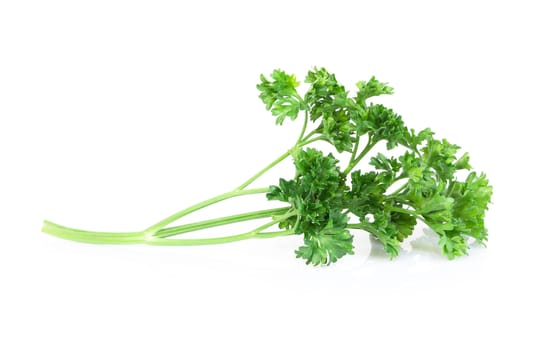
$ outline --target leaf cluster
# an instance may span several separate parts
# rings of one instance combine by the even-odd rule
[[[291,180],[280,179],[278,186],[271,186],[266,198],[289,203],[297,215],[289,218],[281,223],[279,227],[290,229],[295,233],[304,235],[304,245],[297,250],[297,255],[316,265],[330,263],[347,254],[353,254],[352,235],[345,229],[348,219],[346,214],[341,211],[344,195],[348,188],[345,182],[345,178],[338,167],[338,160],[330,154],[326,156],[320,151],[312,148],[300,151],[295,159],[296,177]]]
[[[306,121],[315,127],[308,135],[303,132],[292,151],[296,173],[294,178],[289,180],[281,179],[278,185],[269,187],[268,199],[286,202],[296,214],[280,222],[282,227],[304,236],[304,244],[296,252],[297,256],[314,265],[331,263],[345,255],[353,253],[353,240],[349,229],[361,229],[370,233],[384,248],[391,258],[399,255],[401,242],[412,234],[417,222],[424,222],[439,236],[439,244],[443,253],[450,259],[467,254],[469,237],[482,244],[487,241],[487,230],[484,223],[484,216],[491,199],[492,189],[485,175],[471,171],[468,152],[458,157],[460,147],[445,140],[436,139],[430,128],[417,132],[406,127],[401,116],[383,105],[367,102],[371,97],[394,93],[392,88],[374,78],[356,84],[357,90],[352,98],[335,76],[323,68],[316,68],[307,74],[305,81],[309,86],[303,98],[297,91],[298,83],[294,76],[275,69],[269,80],[263,76],[258,86],[261,98],[280,124],[287,118],[295,120],[303,110]],[[379,142],[385,142],[387,151],[401,146],[405,153],[396,158],[379,153],[371,157],[368,163],[373,168],[366,172],[355,169],[363,157]],[[351,154],[350,161],[342,170],[336,157],[305,146],[315,140],[322,140],[333,145],[338,153],[346,152]],[[459,180],[461,172],[467,172],[463,180]],[[365,148],[360,148],[363,139],[367,142]]]

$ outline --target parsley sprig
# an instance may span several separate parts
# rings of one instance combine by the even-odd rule
[[[296,251],[296,256],[313,265],[329,264],[354,251],[352,230],[365,230],[381,244],[391,259],[399,255],[401,242],[412,234],[417,223],[422,221],[437,234],[442,252],[450,259],[467,254],[472,239],[483,246],[487,240],[487,230],[484,223],[484,216],[491,199],[492,189],[485,174],[472,171],[468,153],[458,154],[460,147],[444,139],[437,139],[429,128],[418,132],[406,127],[401,116],[383,105],[370,102],[371,97],[393,94],[392,88],[374,78],[356,83],[357,91],[353,97],[325,68],[316,68],[308,72],[305,80],[309,90],[302,96],[298,90],[300,83],[296,77],[277,69],[267,77],[263,75],[257,87],[262,101],[280,126],[287,120],[303,119],[300,134],[293,146],[268,165],[233,190],[188,207],[139,232],[98,232],[73,229],[45,221],[43,231],[62,238],[83,242],[120,244],[141,243],[156,245],[194,245],[217,244],[255,238],[268,238],[290,235],[303,235],[303,244]],[[217,218],[170,227],[172,223],[198,210],[234,197],[265,194],[269,200],[284,202],[285,206]],[[247,232],[228,236],[195,239],[171,238],[189,232],[246,221],[266,218],[267,222]],[[249,188],[260,176],[287,158],[292,158],[296,175],[291,179],[280,179],[276,185],[260,188]],[[384,143],[387,150],[399,149],[399,157],[378,153],[367,160],[371,170],[363,173],[358,167],[378,143]],[[326,154],[315,148],[318,143],[329,143],[337,152]],[[348,163],[341,168],[338,157],[347,153]]]

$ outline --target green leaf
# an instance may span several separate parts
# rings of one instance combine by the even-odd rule
[[[465,153],[461,158],[457,160],[455,164],[455,168],[458,170],[467,169],[467,170],[471,170],[471,166],[469,162],[470,160],[469,154],[467,153]]]
[[[296,79],[295,75],[287,75],[284,71],[276,69],[271,74],[271,80],[269,80],[263,75],[260,76],[261,83],[256,86],[260,92],[259,98],[265,103],[266,109],[271,111],[273,115],[277,117],[276,124],[282,124],[286,117],[294,120],[296,119],[300,111],[305,108],[302,98],[299,95],[296,89],[300,84]]]
[[[351,180],[352,190],[347,194],[348,202],[348,209],[354,214],[362,219],[368,214],[373,214],[383,208],[383,203],[386,197],[385,197],[384,193],[387,187],[381,180],[377,172],[369,172],[363,174],[358,170],[351,173]]]
[[[356,99],[357,103],[363,106],[365,106],[368,98],[385,94],[393,94],[393,88],[389,86],[385,83],[379,82],[374,76],[368,81],[359,81],[356,85],[358,88]]]
[[[304,258],[310,263],[319,264],[332,262],[328,250],[320,248],[322,244],[332,246],[340,241],[341,234],[333,235],[333,240],[324,233],[329,225],[332,211],[340,213],[346,210],[359,218],[361,226],[383,245],[385,251],[393,258],[399,253],[401,242],[413,233],[418,217],[439,235],[440,245],[445,255],[451,258],[466,254],[468,247],[464,236],[473,237],[482,244],[487,240],[487,230],[484,224],[484,216],[493,191],[484,175],[470,174],[463,183],[455,179],[457,171],[471,168],[468,152],[457,158],[458,146],[444,140],[435,139],[433,132],[428,128],[418,132],[405,126],[401,117],[391,109],[379,104],[367,104],[367,99],[377,95],[393,93],[391,87],[372,78],[366,82],[359,82],[356,98],[350,98],[345,88],[324,68],[309,71],[305,81],[311,85],[303,100],[311,120],[320,124],[313,132],[333,145],[338,152],[352,152],[354,143],[366,134],[370,146],[384,140],[388,150],[400,145],[406,147],[405,153],[398,158],[379,153],[368,161],[375,169],[365,173],[349,168],[351,189],[346,184],[335,157],[330,154],[326,157],[319,151],[311,149],[294,153],[296,175],[293,180],[281,180],[278,186],[272,186],[267,198],[289,202],[299,215],[286,219],[280,226],[293,229],[295,233],[304,234],[306,244],[297,251],[298,256]],[[388,195],[388,189],[399,179],[409,180],[400,189]],[[375,220],[368,220],[370,214]],[[355,154],[352,159],[359,161]]]
[[[391,219],[389,212],[382,211],[375,214],[374,217],[374,222],[369,224],[373,228],[369,231],[375,239],[376,239],[382,244],[385,251],[389,256],[391,260],[392,259],[398,256],[400,249],[400,242],[398,238],[399,233],[395,225],[392,224],[390,219]]]
[[[398,241],[401,242],[412,234],[417,221],[417,219],[415,215],[408,214],[400,212],[393,212],[393,210],[390,214],[390,219],[391,223],[395,226],[396,230],[396,236]]]
[[[394,173],[398,172],[401,168],[401,164],[398,160],[393,157],[388,158],[383,154],[378,152],[377,156],[371,158],[369,164],[374,166],[376,170],[381,170],[388,171]]]
[[[353,238],[346,228],[348,219],[346,215],[336,211],[332,211],[325,227],[319,231],[315,232],[309,232],[305,233],[304,245],[300,247],[296,251],[296,257],[305,259],[307,264],[320,265],[328,265],[335,262],[340,258],[348,254],[353,254]]]
[[[297,192],[295,181],[291,180],[286,180],[282,178],[279,181],[279,186],[270,186],[269,192],[267,194],[267,199],[272,200],[277,200],[285,202],[289,202],[296,196]]]
[[[321,120],[320,126],[316,129],[320,134],[326,138],[328,142],[335,146],[338,152],[351,151],[353,147],[355,127],[352,122],[351,113],[359,113],[359,108],[349,96],[344,87],[337,82],[335,75],[330,73],[323,68],[320,69],[316,68],[307,74],[305,82],[311,84],[304,98],[308,106],[310,119],[313,121]]]
[[[487,179],[485,174],[478,175],[472,171],[464,182],[453,181],[448,189],[450,196],[454,199],[453,216],[455,220],[455,226],[453,232],[458,234],[467,235],[472,237],[482,244],[487,240],[487,230],[485,226],[485,213],[491,200],[492,192],[492,187]]]
[[[368,134],[373,141],[377,142],[383,140],[387,141],[387,150],[391,149],[395,147],[399,144],[406,144],[410,136],[408,129],[404,125],[402,118],[391,109],[385,107],[379,104],[373,105],[372,104],[359,115],[359,119],[355,120],[357,132],[361,135]]]
[[[294,222],[291,217],[282,225],[295,228],[295,233],[315,232],[321,230],[328,222],[331,211],[342,209],[345,194],[348,188],[338,166],[338,160],[331,155],[325,156],[321,151],[311,148],[299,151],[294,161],[297,176],[292,180],[281,179],[278,186],[271,186],[267,196],[272,200],[278,200],[290,203],[292,207],[298,214]]]
[[[451,260],[457,257],[467,254],[468,247],[463,237],[458,235],[452,236],[446,235],[442,235],[439,241],[439,245],[440,245],[444,254]]]
[[[409,179],[411,183],[417,184],[421,182],[423,178],[428,178],[432,175],[428,168],[427,170],[427,165],[413,152],[408,152],[408,150],[405,154],[399,157],[399,161],[402,167],[402,172],[401,176]]]
[[[410,138],[409,136],[410,142],[409,147],[412,149],[416,149],[418,145],[419,147],[425,141],[431,140],[433,137],[434,133],[431,129],[428,128],[424,129],[418,133],[413,129],[410,130]]]
[[[309,90],[307,92],[304,99],[310,108],[310,118],[314,121],[322,117],[327,118],[332,117],[337,108],[346,107],[348,99],[346,89],[337,82],[335,75],[330,73],[324,68],[320,69],[316,68],[313,70],[308,72],[305,82],[310,84]]]
[[[424,198],[424,200],[418,202],[418,207],[417,212],[421,214],[428,220],[439,222],[448,222],[452,220],[453,215],[452,210],[454,202],[454,199],[450,197],[445,197],[439,194],[437,194],[429,198]]]
[[[440,140],[430,139],[422,150],[425,163],[436,171],[440,178],[448,180],[453,179],[456,169],[456,154],[460,147],[450,143],[445,139],[441,141]]]

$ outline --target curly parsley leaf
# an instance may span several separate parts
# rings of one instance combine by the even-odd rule
[[[380,82],[373,76],[367,81],[360,81],[355,85],[359,88],[356,96],[356,100],[359,105],[365,106],[368,98],[385,94],[389,95],[393,94],[393,88],[389,86],[385,83]]]
[[[305,96],[305,100],[308,106],[310,120],[315,121],[320,120],[320,126],[315,130],[319,133],[340,152],[346,151],[351,152],[353,146],[355,126],[352,121],[351,114],[356,112],[357,107],[351,98],[349,98],[346,89],[338,83],[334,74],[330,74],[325,68],[311,70],[307,75],[305,82],[311,85]]]
[[[323,228],[318,231],[312,232],[305,232],[304,237],[304,245],[300,247],[296,251],[296,257],[305,259],[307,264],[320,265],[328,265],[335,262],[340,258],[348,254],[353,254],[353,237],[346,228],[348,220],[346,215],[334,210],[329,214],[329,218],[327,224]]]
[[[316,232],[320,230],[328,223],[331,211],[342,206],[343,197],[348,188],[338,166],[338,160],[331,155],[324,156],[322,152],[313,148],[309,148],[299,152],[294,161],[297,176],[292,180],[281,179],[278,186],[271,186],[266,198],[273,200],[277,200],[289,203],[297,214],[297,218],[290,218],[281,224],[285,227],[290,227],[294,229],[295,233]]]
[[[277,69],[272,72],[270,76],[270,80],[266,78],[263,74],[260,77],[261,83],[257,85],[258,90],[261,92],[259,96],[266,106],[266,109],[271,111],[272,115],[277,117],[276,122],[280,126],[287,117],[295,121],[300,111],[304,108],[303,100],[299,95],[296,89],[300,84],[296,79],[295,75],[290,75],[281,70]]]

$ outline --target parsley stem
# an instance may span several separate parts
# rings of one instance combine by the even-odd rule
[[[287,151],[281,155],[276,159],[253,176],[239,186],[236,190],[242,190],[251,184],[265,173],[292,154],[292,150],[309,144],[316,141],[320,140],[324,140],[324,138],[320,137],[315,138],[310,141],[310,137],[314,135],[317,132],[314,130],[305,136],[306,129],[308,124],[308,114],[306,111],[305,115],[302,130],[298,139],[296,143],[293,148]]]
[[[252,237],[255,238],[270,238],[283,236],[292,235],[296,233],[292,230],[282,230],[280,231],[275,231],[261,232],[254,236]]]
[[[304,120],[302,129],[300,134],[296,143],[296,145],[299,145],[303,140],[304,135],[306,131],[307,126],[309,117],[308,118],[308,113],[309,112],[305,111],[304,116]]]
[[[351,156],[349,164],[351,164],[355,159],[359,146],[360,140],[360,136],[358,132],[356,132],[356,140]]]
[[[312,131],[304,137],[301,141],[302,141],[301,144],[309,140],[311,136],[312,137],[315,133],[316,135],[316,129]]]
[[[49,221],[45,220],[43,226],[42,231],[57,237],[74,241],[98,244],[119,244],[142,243],[145,237],[143,232],[112,232],[90,231],[75,229],[59,225]]]
[[[323,136],[319,136],[312,139],[310,139],[303,141],[297,146],[302,147],[317,141],[323,141],[327,140],[327,138]]]
[[[362,223],[358,223],[356,224],[349,224],[345,227],[352,229],[358,229],[363,230],[370,233],[374,233],[374,229],[372,226]]]
[[[254,236],[254,233],[252,231],[245,233],[236,235],[221,237],[212,238],[190,239],[175,239],[153,238],[145,242],[150,245],[175,246],[188,246],[205,245],[220,244],[238,241],[251,238]]]
[[[406,182],[398,188],[392,193],[388,196],[391,197],[393,197],[397,195],[406,188],[407,188],[408,184],[408,182]],[[394,183],[399,180],[402,178],[398,178],[394,180]]]
[[[251,184],[265,173],[292,154],[292,148],[281,155],[276,159],[238,187],[237,186],[236,190],[242,190]],[[309,138],[316,133],[314,131],[310,132],[307,136],[303,137],[304,133],[305,133],[308,120],[308,116],[307,116],[304,123],[303,130],[298,140],[294,146],[293,149],[301,147],[320,140],[325,140],[325,137],[318,137],[311,139]]]
[[[227,199],[239,196],[254,194],[264,193],[268,192],[269,188],[265,187],[266,188],[259,188],[247,190],[237,189],[208,199],[191,206],[172,215],[166,218],[151,226],[144,231],[146,236],[152,236],[161,229],[173,222],[191,213],[211,205]]]
[[[232,242],[253,238],[269,238],[291,234],[291,232],[287,230],[281,231],[277,231],[266,233],[260,233],[264,230],[275,225],[281,221],[286,214],[279,218],[278,218],[245,233],[235,235],[213,238],[191,239],[177,239],[151,238],[145,243],[152,245],[182,246],[207,245],[227,243]]]
[[[242,184],[238,187],[237,187],[235,191],[243,190],[266,172],[285,159],[292,153],[289,149],[288,151],[284,153],[272,162],[257,173]]]
[[[407,209],[395,206],[390,206],[389,205],[388,210],[396,212],[403,213],[411,215],[417,216],[420,214],[416,211]]]
[[[246,221],[270,217],[283,214],[290,208],[288,207],[281,207],[283,208],[278,208],[233,215],[214,219],[208,220],[162,229],[157,232],[153,237],[164,238],[189,232],[220,226]]]
[[[265,173],[292,154],[292,150],[288,150],[234,190],[209,199],[194,205],[179,212],[174,214],[150,227],[144,231],[147,236],[153,236],[160,230],[169,224],[195,211],[229,198],[243,195],[268,192],[268,188],[264,188],[248,190],[244,189]],[[326,139],[322,137],[316,137],[312,139],[308,138],[314,134],[314,131],[310,133],[304,138],[303,137],[308,121],[308,115],[306,115],[302,133],[301,132],[300,139],[293,148],[301,147],[320,140]]]
[[[86,243],[103,244],[125,244],[146,243],[149,239],[149,235],[144,232],[116,232],[90,231],[71,228],[59,225],[46,220],[41,231],[60,238]],[[293,215],[288,211],[289,207],[284,207],[240,214],[173,227],[160,230],[149,240],[160,239],[183,233],[195,231],[207,228],[267,217],[277,217],[272,224],[268,223],[251,232],[255,231],[259,229],[258,233],[262,230],[273,225],[283,219]],[[278,231],[281,233],[275,232],[265,233],[265,236],[261,238],[284,235],[286,231]],[[221,243],[220,239],[215,243]]]
[[[352,158],[347,168],[344,170],[343,175],[345,175],[349,174],[352,170],[363,158],[376,144],[376,142],[373,142],[371,138],[369,138],[369,139],[366,146],[365,147],[356,158]]]

